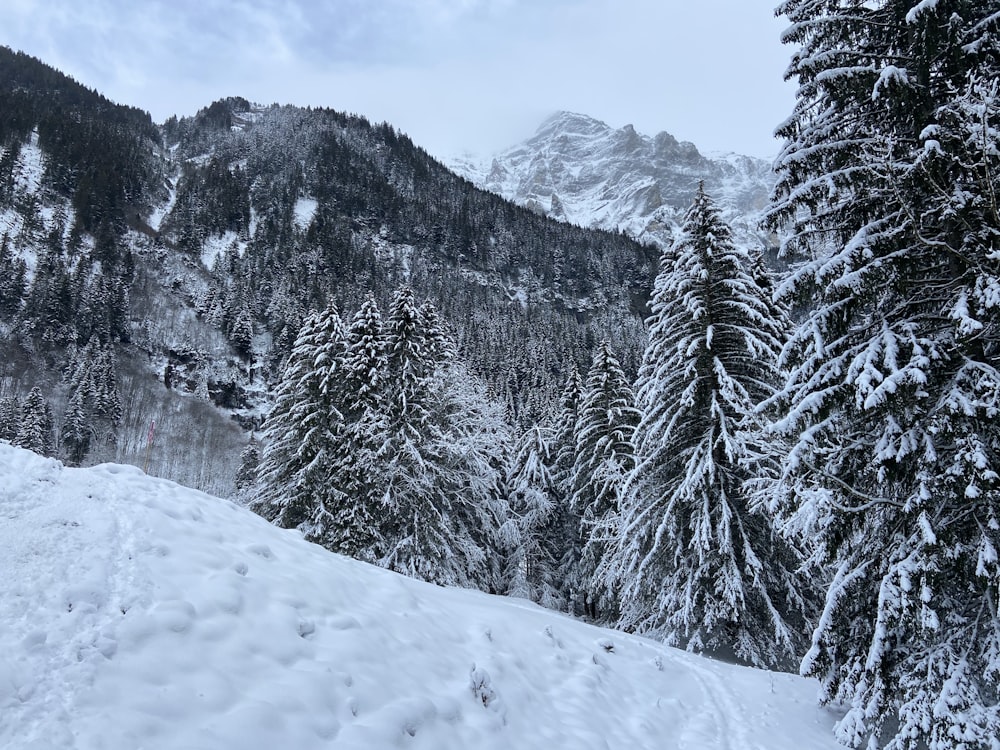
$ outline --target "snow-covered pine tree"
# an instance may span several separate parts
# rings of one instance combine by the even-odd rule
[[[351,400],[344,405],[349,417],[356,418],[367,412],[379,410],[383,391],[383,383],[386,377],[386,362],[385,339],[381,314],[373,294],[369,292],[365,300],[353,318],[348,333],[348,350],[345,365],[346,390],[351,394]]]
[[[402,287],[395,292],[388,318],[385,323],[386,355],[385,403],[387,412],[394,423],[389,428],[416,426],[426,419],[423,402],[428,392],[428,383],[438,364],[434,355],[437,348],[429,339],[411,289],[407,287]],[[434,338],[438,336],[440,332],[434,331]]]
[[[498,410],[481,396],[486,389],[457,363],[442,360],[453,348],[432,343],[436,337],[445,335],[436,326],[429,331],[408,287],[396,291],[386,323],[385,438],[379,458],[382,498],[380,533],[386,550],[377,563],[414,577],[443,584],[488,588],[495,587],[499,579],[497,530],[505,519],[505,510],[499,491],[499,459],[506,447],[506,430]]]
[[[261,458],[261,451],[260,442],[252,432],[247,444],[241,453],[238,467],[234,479],[234,486],[238,493],[242,493],[255,485]]]
[[[14,439],[13,444],[46,456],[53,454],[53,417],[50,405],[42,394],[40,389],[36,386],[31,389],[21,406],[21,413],[17,433]]]
[[[329,481],[335,469],[332,461],[343,418],[333,403],[333,393],[342,374],[345,344],[345,333],[337,308],[332,304],[308,317],[301,328],[279,384],[275,404],[264,425],[263,438],[264,448],[258,473],[259,491],[250,504],[251,509],[276,524],[288,528],[302,527],[308,537],[322,537],[330,531],[332,513],[343,500],[342,493]]]
[[[636,466],[623,488],[619,545],[606,559],[605,574],[621,591],[621,624],[627,628],[663,636],[666,641],[696,651],[732,651],[739,658],[758,666],[788,666],[804,647],[803,599],[795,581],[796,558],[775,532],[769,517],[750,510],[746,490],[749,429],[756,404],[770,395],[777,376],[775,365],[782,334],[767,300],[749,273],[749,254],[733,245],[732,234],[701,187],[672,247],[665,252],[654,287],[648,342],[637,382],[637,400],[642,417],[636,431]]]
[[[238,308],[233,317],[229,330],[229,338],[236,352],[245,359],[250,359],[253,351],[254,323],[252,314],[248,304],[245,300]]]
[[[381,314],[373,294],[369,293],[352,320],[347,335],[347,346],[342,379],[337,389],[337,401],[343,417],[343,428],[334,450],[336,474],[333,480],[344,496],[344,501],[336,509],[336,536],[325,541],[333,550],[372,563],[385,554],[379,531],[382,499],[385,490],[382,476],[381,457],[386,444],[387,416],[385,405],[386,367],[385,339]]]
[[[575,432],[575,460],[571,475],[570,505],[581,520],[580,535],[581,554],[578,575],[586,612],[590,617],[608,620],[618,616],[617,593],[608,587],[606,579],[597,574],[610,544],[615,544],[619,519],[618,497],[625,477],[634,467],[633,435],[639,419],[631,386],[607,341],[602,341],[596,352],[583,389]]]
[[[507,554],[507,569],[504,576],[507,595],[531,599],[546,606],[558,609],[563,606],[555,574],[555,561],[551,556],[550,545],[546,545],[546,533],[550,528],[555,516],[555,507],[550,451],[552,431],[542,426],[535,426],[526,431],[517,443],[507,473],[507,488],[511,515],[501,528],[501,540]]]
[[[790,278],[784,291],[812,306],[783,355],[792,372],[783,398],[788,411],[777,427],[794,440],[782,482],[802,522],[820,536],[835,574],[802,671],[822,679],[824,699],[845,703],[849,710],[836,729],[840,740],[853,748],[996,748],[1000,731],[1000,617],[998,611],[1000,528],[1000,372],[1000,294],[1000,216],[998,212],[1000,33],[1000,4],[997,0],[843,1],[787,0],[777,9],[792,22],[784,41],[797,45],[787,77],[798,79],[797,107],[777,133],[785,138],[770,225],[791,228],[787,249],[809,258]]]
[[[94,432],[88,412],[85,389],[77,389],[68,401],[61,433],[61,441],[66,453],[66,460],[71,465],[80,466],[89,451]]]
[[[21,409],[20,403],[16,397],[10,396],[0,398],[0,439],[4,440],[13,441],[16,437],[19,429]]]
[[[89,377],[94,399],[90,405],[92,426],[97,439],[106,445],[114,446],[117,440],[117,429],[122,417],[122,407],[118,389],[117,369],[115,353],[113,347],[108,345],[95,353]]]
[[[576,453],[576,431],[583,388],[583,383],[575,364],[570,364],[566,382],[561,393],[549,450],[551,465],[550,475],[554,507],[553,516],[542,537],[546,554],[554,560],[553,589],[552,599],[546,606],[573,614],[582,609],[583,602],[579,600],[579,583],[578,568],[581,551],[579,534],[580,518],[571,505],[572,485],[572,474]]]
[[[432,470],[441,509],[446,509],[452,536],[450,547],[455,559],[448,566],[459,569],[461,575],[452,574],[456,583],[495,592],[499,590],[503,573],[503,556],[498,531],[510,514],[502,475],[510,450],[511,435],[500,405],[488,399],[486,385],[458,359],[450,359],[441,365],[435,374],[428,406],[434,439],[427,454],[435,460]],[[454,346],[448,339],[446,347],[453,352]]]

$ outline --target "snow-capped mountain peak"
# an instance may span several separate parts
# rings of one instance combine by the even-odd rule
[[[483,162],[467,158],[453,161],[452,169],[476,184],[541,213],[584,226],[623,230],[638,238],[666,242],[671,229],[690,204],[699,181],[703,181],[737,231],[748,236],[755,235],[756,213],[765,205],[772,182],[769,163],[753,157],[731,154],[715,157],[704,156],[693,143],[680,141],[666,131],[650,136],[639,133],[631,124],[616,129],[599,120],[582,114],[560,111],[543,121],[533,136]]]

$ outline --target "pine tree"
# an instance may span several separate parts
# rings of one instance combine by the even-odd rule
[[[415,302],[412,290],[404,286],[395,293],[385,328],[386,344],[386,410],[395,424],[389,428],[415,426],[426,418],[423,403],[428,391],[428,382],[438,362],[435,355],[438,349],[436,341],[440,331],[435,330],[430,337]]]
[[[500,414],[482,396],[483,390],[459,364],[445,360],[454,346],[435,344],[435,338],[443,335],[435,324],[428,329],[408,287],[396,291],[385,327],[385,439],[380,455],[383,519],[379,529],[386,549],[378,564],[414,577],[443,584],[489,588],[498,584],[500,572],[496,565],[498,542],[496,535],[506,513],[499,492],[499,463],[507,438]]]
[[[563,608],[556,578],[555,562],[546,543],[547,532],[553,523],[556,507],[554,498],[550,450],[552,435],[549,429],[537,425],[527,431],[518,442],[509,467],[506,484],[509,497],[510,515],[501,528],[502,543],[507,552],[507,568],[504,574],[506,594],[529,599],[555,609]]]
[[[85,398],[85,390],[76,390],[68,402],[61,434],[61,440],[66,453],[67,460],[70,465],[81,465],[90,448],[93,437],[93,427],[90,423],[87,405]]]
[[[2,397],[0,400],[0,440],[7,440],[12,442],[16,437],[19,431],[20,423],[21,406],[16,397]]]
[[[617,614],[617,595],[597,573],[609,546],[613,543],[619,521],[618,496],[625,477],[634,467],[633,435],[639,419],[631,387],[618,361],[604,340],[597,350],[582,393],[575,430],[575,460],[571,475],[570,506],[581,519],[579,578],[588,616],[609,619]]]
[[[234,486],[239,494],[254,486],[257,480],[257,475],[261,459],[260,443],[252,433],[247,444],[240,455],[240,462],[234,478]]]
[[[287,528],[302,527],[307,536],[323,536],[330,526],[330,517],[343,498],[338,489],[330,483],[331,465],[342,417],[333,404],[331,395],[342,373],[345,335],[340,317],[332,302],[327,308],[308,317],[303,324],[281,378],[275,404],[264,425],[264,448],[259,471],[260,491],[250,507],[268,520]]]
[[[384,551],[379,532],[384,482],[381,473],[381,455],[386,443],[387,416],[385,409],[386,362],[383,326],[380,312],[373,295],[369,294],[353,318],[347,334],[342,376],[334,391],[334,399],[343,417],[342,426],[337,443],[333,447],[331,481],[341,494],[343,502],[330,510],[333,514],[326,537],[318,541],[334,551],[370,562],[376,562]]]
[[[254,333],[253,316],[245,301],[238,309],[233,318],[230,328],[229,337],[236,352],[245,359],[250,359],[253,351],[253,341]]]
[[[572,505],[572,474],[576,459],[576,431],[583,388],[582,380],[575,365],[571,365],[561,395],[549,451],[551,466],[550,474],[554,506],[553,516],[543,536],[545,553],[554,560],[555,569],[552,586],[558,594],[552,593],[552,599],[546,606],[576,615],[580,598],[579,563],[581,551],[580,538],[580,517]]]
[[[33,387],[22,404],[20,422],[13,444],[46,456],[53,454],[53,418],[50,406],[38,387]]]
[[[5,233],[0,241],[0,314],[7,315],[12,315],[19,311],[26,289],[26,268],[23,260],[15,257],[11,251],[8,235]]]
[[[621,586],[622,626],[663,636],[666,641],[696,651],[728,651],[756,666],[785,666],[801,651],[806,604],[794,581],[795,557],[774,531],[770,517],[752,511],[744,484],[751,476],[747,464],[754,406],[772,393],[782,332],[765,298],[749,273],[750,257],[733,243],[729,229],[701,187],[672,247],[664,253],[653,294],[648,343],[637,380],[637,398],[642,417],[636,431],[636,466],[624,486],[619,544],[607,561],[606,572],[611,584]]]
[[[781,484],[799,521],[818,538],[835,574],[802,672],[822,679],[823,698],[849,707],[836,733],[851,748],[995,748],[999,736],[1000,622],[997,612],[1000,536],[1000,420],[1000,344],[997,176],[1000,172],[998,80],[1000,5],[996,0],[939,0],[935,2],[827,2],[788,0],[778,8],[792,24],[784,39],[799,46],[787,75],[798,78],[797,106],[778,133],[785,138],[770,225],[792,224],[786,250],[809,257],[786,283],[787,294],[810,308],[785,350],[791,377],[781,399],[788,410],[777,426],[793,443]]]
[[[93,364],[89,369],[90,389],[86,395],[93,394],[93,400],[90,405],[96,436],[108,445],[114,445],[117,439],[117,429],[122,417],[122,406],[118,391],[118,384],[116,360],[113,348],[108,345],[93,355]]]

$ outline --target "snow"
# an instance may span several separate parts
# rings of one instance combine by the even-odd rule
[[[906,21],[909,25],[915,23],[919,17],[924,12],[932,12],[938,3],[938,0],[921,0],[909,10],[906,15]]]
[[[239,506],[117,464],[76,470],[0,442],[0,693],[0,747],[21,750],[62,747],[132,750],[238,748],[481,748],[708,748],[789,750],[835,748],[832,713],[814,706],[815,685],[799,677],[722,664],[661,646],[651,641],[591,626],[525,602],[464,590],[439,588],[329,553],[292,532],[273,527]]]
[[[28,140],[21,144],[18,157],[13,166],[13,191],[15,198],[7,208],[0,208],[0,237],[7,236],[11,239],[10,248],[14,255],[25,261],[28,281],[32,282],[37,264],[37,247],[40,242],[58,222],[62,222],[64,240],[68,238],[74,219],[74,211],[67,200],[48,195],[43,189],[42,182],[45,170],[46,157],[38,144],[38,134],[35,130]],[[41,227],[33,229],[25,223],[23,212],[15,207],[19,199],[28,196],[34,196],[38,201],[36,214],[41,220]],[[0,147],[0,156],[6,153],[6,149]]]
[[[294,207],[294,222],[297,228],[304,231],[308,228],[312,221],[319,204],[315,198],[303,197],[299,197],[296,201]]]
[[[24,143],[21,148],[14,174],[14,181],[15,189],[24,193],[37,194],[41,191],[41,183],[45,168],[45,157],[38,143],[38,132],[33,132],[28,142]]]
[[[765,203],[773,180],[768,163],[751,157],[726,154],[706,160],[690,143],[679,143],[665,132],[652,137],[637,133],[631,125],[615,130],[597,119],[561,111],[541,124],[533,137],[485,159],[466,152],[447,162],[454,171],[483,189],[493,192],[518,204],[575,225],[623,231],[640,240],[666,247],[672,241],[671,228],[679,222],[693,197],[693,187],[702,179],[724,208],[724,218],[731,221],[737,234],[760,246],[761,242],[756,232],[757,216]]]
[[[167,199],[153,209],[148,220],[149,226],[156,231],[160,231],[164,218],[170,214],[174,207],[177,197],[177,180],[172,179],[168,181],[169,186],[169,190]]]
[[[212,270],[219,258],[223,256],[230,248],[235,248],[241,257],[246,247],[246,243],[240,242],[239,237],[236,232],[230,230],[220,235],[213,235],[206,238],[202,246],[201,259],[204,266],[207,270]]]

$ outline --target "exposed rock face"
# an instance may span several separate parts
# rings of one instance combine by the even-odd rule
[[[702,155],[692,143],[678,141],[666,131],[651,137],[636,132],[630,124],[616,130],[593,118],[561,111],[542,123],[533,137],[492,157],[486,164],[464,159],[453,162],[452,168],[476,184],[516,202],[559,219],[584,226],[623,230],[639,239],[668,242],[670,231],[691,203],[698,183],[702,180],[741,239],[758,243],[765,241],[756,231],[757,214],[765,205],[773,180],[768,162],[753,157],[730,154],[710,158]]]

